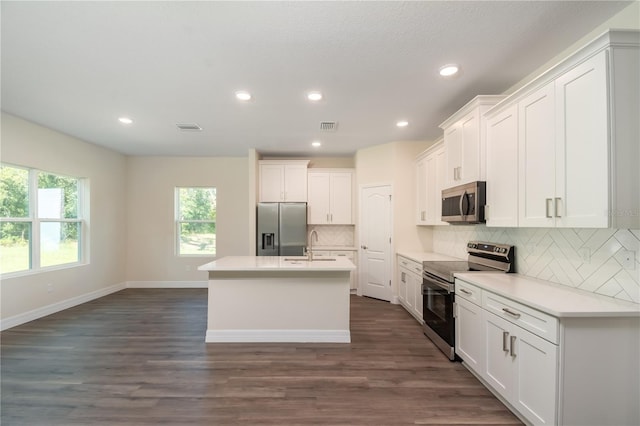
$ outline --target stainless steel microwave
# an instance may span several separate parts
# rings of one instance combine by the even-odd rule
[[[452,224],[473,224],[485,222],[486,186],[486,182],[482,181],[478,181],[442,190],[442,221],[448,222]]]

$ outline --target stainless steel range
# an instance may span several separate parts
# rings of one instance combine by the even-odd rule
[[[422,286],[423,304],[424,334],[432,340],[451,360],[455,360],[455,347],[454,290],[454,273],[459,272],[476,271],[513,272],[515,246],[472,241],[467,244],[468,261],[423,261],[423,282]]]

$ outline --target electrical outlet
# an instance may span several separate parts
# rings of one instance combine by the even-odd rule
[[[636,251],[625,250],[623,251],[622,252],[622,265],[624,269],[629,270],[634,270],[635,268],[635,259]]]
[[[590,263],[591,259],[591,252],[590,248],[585,247],[578,250],[578,251],[583,262],[588,263]]]
[[[48,283],[47,286],[47,292],[49,293],[53,292],[53,285],[52,283]]]

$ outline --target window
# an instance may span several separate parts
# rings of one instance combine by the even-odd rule
[[[0,169],[0,274],[36,271],[45,268],[77,264],[82,260],[83,217],[81,213],[83,180],[77,178],[58,175],[31,169],[27,169],[3,164]]]
[[[216,252],[216,189],[201,187],[182,187],[176,189],[175,197],[176,203],[176,246],[177,254],[181,256],[215,256]]]

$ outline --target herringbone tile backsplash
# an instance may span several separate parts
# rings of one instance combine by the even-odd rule
[[[490,228],[480,225],[474,226],[448,226],[434,227],[433,238],[433,251],[461,258],[466,258],[466,243],[472,240],[509,244],[516,246],[516,272],[526,275],[616,298],[640,303],[640,230],[618,229],[558,229],[536,228]],[[633,269],[624,267],[623,257],[627,251],[635,252],[635,260]]]

